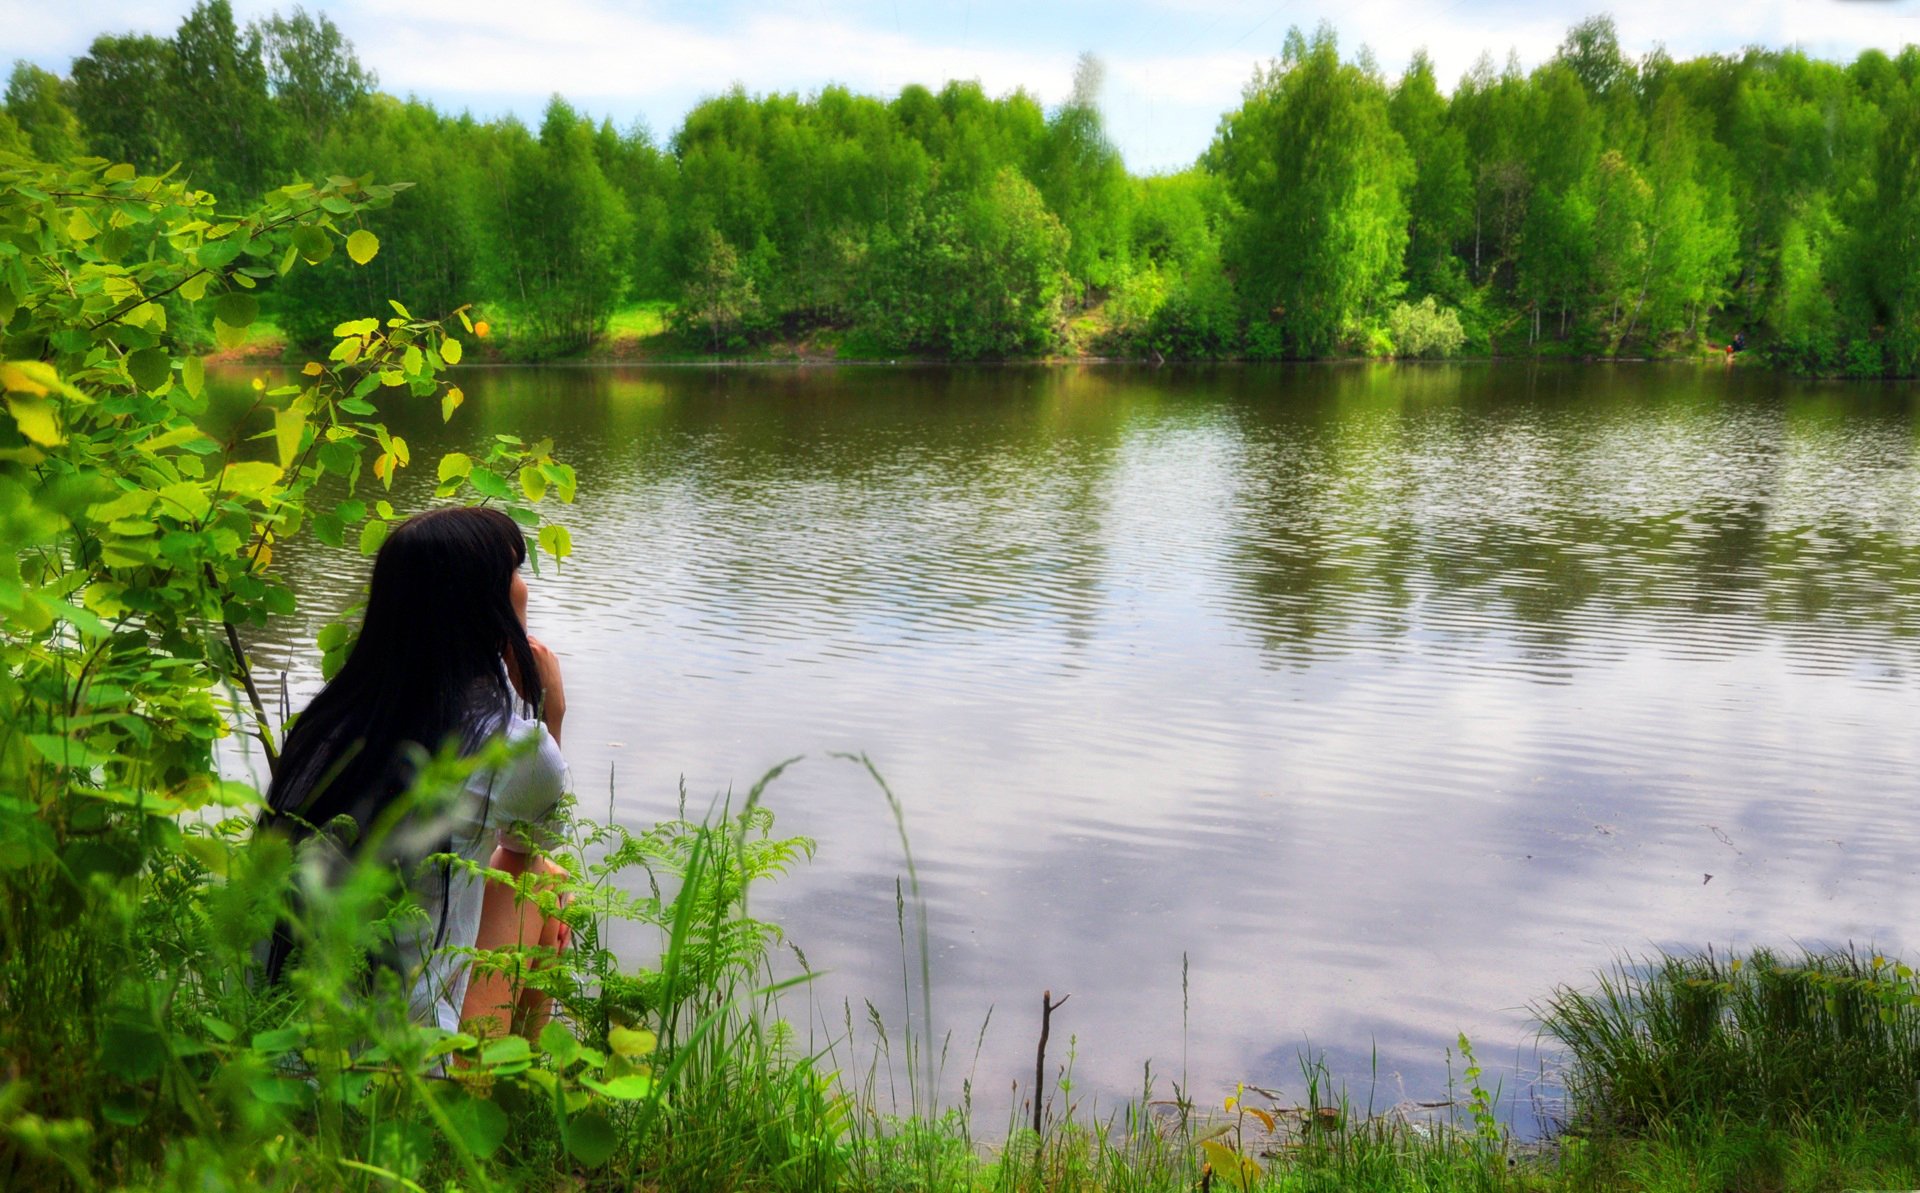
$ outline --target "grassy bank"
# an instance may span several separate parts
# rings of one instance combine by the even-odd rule
[[[487,341],[470,348],[469,362],[514,363],[548,360],[563,363],[868,363],[902,359],[857,336],[830,328],[719,347],[674,328],[672,302],[654,300],[627,304],[614,311],[603,334],[586,349],[559,357],[532,354],[515,339],[512,316],[493,315]],[[1165,355],[1140,351],[1118,340],[1106,306],[1096,306],[1079,312],[1064,328],[1055,352],[1011,359],[1039,362],[1107,362],[1165,363]],[[1723,364],[1724,354],[1705,340],[1694,344],[1672,344],[1653,354],[1618,357],[1593,356],[1550,341],[1533,350],[1504,355],[1468,354],[1451,357],[1459,362],[1505,359],[1554,360],[1657,360]],[[214,354],[207,359],[230,364],[274,364],[301,359],[299,350],[271,318],[261,318],[250,329],[244,344]],[[1242,357],[1201,357],[1200,361],[1237,361]],[[1740,357],[1740,365],[1753,366],[1751,354]],[[968,363],[933,359],[929,363]]]

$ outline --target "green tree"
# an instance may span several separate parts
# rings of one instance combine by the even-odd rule
[[[249,26],[247,44],[257,45],[265,63],[267,85],[281,116],[281,126],[304,141],[302,156],[311,157],[334,127],[370,94],[376,83],[374,75],[359,64],[352,45],[324,13],[312,17],[297,4],[289,17],[275,13]]]
[[[692,263],[683,290],[684,298],[678,314],[686,325],[703,329],[711,351],[744,346],[739,334],[742,324],[759,312],[759,298],[752,281],[742,267],[738,254],[717,229],[708,228],[703,239],[703,247]]]
[[[1530,341],[1538,341],[1544,333],[1543,317],[1556,316],[1555,334],[1564,338],[1575,313],[1581,310],[1589,286],[1595,243],[1593,228],[1595,209],[1590,186],[1599,157],[1600,125],[1580,78],[1558,62],[1538,71],[1531,88],[1528,136],[1532,151],[1529,165],[1530,191],[1518,254],[1519,296],[1525,300],[1530,318]]]
[[[290,275],[270,300],[280,327],[297,344],[312,345],[328,340],[335,325],[395,298],[424,317],[446,317],[458,307],[484,299],[481,262],[484,251],[486,177],[481,166],[488,134],[471,121],[447,120],[425,104],[376,95],[356,107],[315,151],[318,174],[393,176],[410,171],[433,181],[403,193],[392,205],[364,216],[364,226],[378,237],[382,248],[376,260],[362,266],[316,242],[307,242],[309,267]]]
[[[86,53],[73,61],[70,74],[74,110],[85,129],[88,151],[116,162],[128,162],[148,170],[162,170],[177,160],[178,142],[168,88],[175,73],[171,41],[145,34],[99,35]]]
[[[1386,87],[1376,74],[1340,59],[1333,31],[1323,27],[1309,43],[1295,30],[1280,61],[1256,73],[1241,107],[1227,116],[1208,158],[1223,175],[1243,214],[1228,234],[1226,258],[1251,313],[1250,348],[1261,353],[1316,356],[1354,344],[1397,294],[1407,236],[1406,186],[1413,176],[1404,142],[1389,122]]]
[[[512,340],[520,352],[542,356],[580,350],[603,332],[616,303],[624,294],[631,217],[602,171],[595,151],[594,128],[556,95],[548,105],[537,141],[523,137],[513,140],[499,169],[503,193],[502,210],[490,223],[497,235],[489,250],[495,272],[493,291],[504,299],[513,314]]]
[[[1099,104],[1106,68],[1089,52],[1078,59],[1071,95],[1048,122],[1032,178],[1069,235],[1068,271],[1081,286],[1104,290],[1124,274],[1128,256],[1131,188],[1120,155],[1106,136]]]
[[[1033,185],[1008,166],[984,189],[968,194],[947,194],[896,238],[891,232],[879,238],[858,327],[875,341],[895,351],[936,353],[966,359],[1040,352],[1057,342],[1066,275],[1067,233]]]
[[[235,24],[229,0],[200,0],[176,29],[168,92],[180,150],[187,164],[210,189],[257,195],[277,168],[276,147],[280,137],[270,95],[259,33],[251,30],[244,39]]]
[[[82,131],[76,116],[68,105],[65,86],[59,77],[21,59],[15,62],[5,93],[6,111],[27,139],[34,155],[49,160],[58,160],[77,155],[82,150]]]
[[[1884,130],[1880,136],[1874,180],[1873,219],[1866,224],[1867,238],[1863,260],[1871,262],[1873,295],[1884,326],[1891,370],[1902,375],[1920,374],[1920,79],[1903,82],[1886,97]]]
[[[1451,121],[1446,100],[1438,91],[1430,58],[1421,50],[1395,88],[1388,108],[1392,124],[1407,146],[1416,170],[1408,196],[1407,281],[1412,292],[1458,298],[1464,293],[1468,281],[1455,247],[1471,229],[1473,208],[1473,181],[1468,163],[1465,134]]]

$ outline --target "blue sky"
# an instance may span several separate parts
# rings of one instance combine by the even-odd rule
[[[830,82],[888,95],[906,83],[973,77],[995,94],[1023,87],[1049,105],[1065,97],[1078,53],[1091,49],[1108,67],[1104,104],[1111,134],[1133,170],[1179,169],[1204,149],[1221,112],[1235,105],[1254,65],[1276,55],[1289,27],[1333,23],[1347,52],[1368,46],[1391,77],[1424,45],[1448,86],[1485,50],[1502,63],[1511,50],[1528,68],[1551,55],[1568,25],[1599,10],[1614,14],[1627,52],[1638,55],[1661,43],[1676,56],[1793,44],[1819,56],[1849,59],[1868,46],[1890,50],[1920,39],[1920,0],[1621,0],[1608,6],[1586,0],[1290,0],[1101,0],[925,2],[921,0],[664,0],[645,4],[607,0],[337,0],[306,5],[332,16],[388,91],[487,116],[510,112],[533,119],[554,91],[622,126],[641,118],[663,139],[697,100],[738,82],[753,91],[811,91]],[[0,54],[62,71],[98,32],[171,32],[191,0],[0,0]],[[291,4],[234,0],[241,21]]]

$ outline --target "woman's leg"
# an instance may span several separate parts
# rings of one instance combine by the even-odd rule
[[[523,989],[510,972],[475,972],[469,981],[461,1021],[494,1037],[515,1029],[530,1038],[536,1037],[551,1015],[551,1000],[537,990]],[[570,931],[562,921],[544,916],[535,902],[524,898],[509,884],[490,880],[486,888],[476,947],[487,950],[531,945],[557,953],[570,943]],[[565,878],[568,872],[549,860],[499,846],[491,857],[490,866],[515,878],[528,873]]]

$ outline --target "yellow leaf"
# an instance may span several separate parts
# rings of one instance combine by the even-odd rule
[[[359,229],[349,235],[346,244],[348,255],[356,264],[364,266],[374,258],[380,247],[378,238],[371,232],[364,229]]]
[[[324,371],[324,366],[317,361],[309,361],[303,368],[303,374],[309,376],[320,376]]]
[[[401,467],[410,464],[410,450],[404,438],[394,435],[391,440],[391,450]]]
[[[103,174],[104,181],[113,182],[131,181],[136,175],[135,167],[129,163],[118,163],[108,168]]]
[[[302,403],[296,402],[287,409],[274,412],[274,432],[279,466],[283,470],[290,465],[298,450],[307,419],[307,412]]]
[[[254,556],[254,571],[265,571],[270,567],[273,556],[271,544],[261,543]]]
[[[57,375],[51,367],[42,362],[19,361],[0,364],[0,390],[39,396],[48,394],[57,382]]]
[[[210,271],[202,271],[191,276],[181,285],[178,293],[189,302],[196,302],[203,298],[213,275]]]
[[[441,404],[441,411],[444,422],[449,421],[453,412],[458,409],[464,400],[464,394],[460,387],[454,386],[449,389],[442,399]]]
[[[228,465],[221,480],[222,491],[245,495],[259,495],[281,478],[284,470],[278,465],[262,461],[249,461]]]
[[[464,453],[450,452],[442,456],[437,469],[437,477],[440,482],[466,476],[471,472],[472,464],[470,457]]]
[[[199,356],[189,356],[181,359],[183,382],[189,394],[196,399],[202,395],[204,384],[204,362]]]
[[[139,450],[146,454],[153,455],[161,451],[207,437],[200,429],[192,425],[185,425],[151,437],[136,445]]]
[[[1233,1149],[1216,1140],[1209,1139],[1201,1142],[1203,1152],[1216,1169],[1232,1172],[1239,1172],[1241,1158]]]
[[[653,1032],[641,1029],[631,1029],[620,1027],[614,1027],[609,1030],[608,1041],[610,1049],[618,1056],[629,1058],[643,1057],[652,1053],[657,1048],[657,1038]]]
[[[463,350],[461,342],[449,336],[442,343],[440,347],[440,353],[443,360],[450,365],[458,365],[463,357]]]
[[[69,236],[78,241],[85,241],[97,235],[99,230],[85,210],[76,208],[71,214],[66,226],[66,230]]]
[[[9,396],[5,401],[22,435],[30,441],[43,446],[55,446],[63,442],[55,415],[53,403],[42,397]]]

